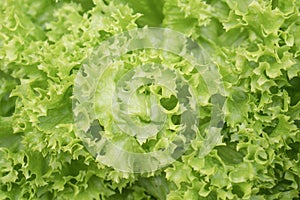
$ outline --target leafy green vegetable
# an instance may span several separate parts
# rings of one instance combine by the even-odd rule
[[[238,0],[154,0],[129,1],[113,0],[40,0],[1,0],[0,5],[0,199],[212,199],[298,199],[300,188],[300,39],[300,0]],[[138,88],[132,97],[130,106],[131,120],[142,125],[150,123],[149,106],[154,101],[163,107],[168,127],[163,129],[156,135],[145,140],[128,136],[123,132],[116,132],[112,121],[116,119],[109,109],[112,92],[119,81],[127,83],[125,75],[140,65],[153,62],[159,63],[175,71],[184,78],[198,98],[197,102],[199,117],[198,134],[193,139],[190,146],[175,162],[156,171],[138,174],[119,171],[105,165],[91,154],[76,133],[72,107],[74,83],[77,73],[96,48],[110,37],[136,28],[145,26],[169,28],[189,36],[204,49],[220,74],[224,90],[219,97],[224,103],[214,108],[209,86],[205,85],[205,78],[187,61],[169,52],[145,49],[128,52],[109,68],[98,83],[98,118],[90,125],[84,124],[97,140],[100,131],[117,144],[132,152],[148,152],[166,148],[175,137],[178,144],[184,140],[176,135],[181,128],[180,99],[169,90],[154,84],[146,84]],[[213,112],[224,113],[224,122],[220,122],[221,136],[214,135],[205,141],[205,132],[211,121]],[[178,80],[171,75],[168,80]],[[204,146],[208,146],[206,152],[202,151]],[[211,143],[218,144],[211,147]]]

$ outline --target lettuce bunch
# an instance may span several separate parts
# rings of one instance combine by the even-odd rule
[[[189,199],[249,199],[253,200],[274,199],[299,199],[300,185],[300,1],[296,0],[143,0],[59,0],[55,1],[13,0],[2,0],[0,4],[0,199],[166,199],[170,200]],[[221,109],[224,114],[224,125],[221,132],[221,139],[207,155],[201,157],[199,148],[203,141],[196,137],[187,151],[181,157],[171,164],[154,172],[137,174],[122,172],[102,164],[90,154],[76,133],[73,117],[72,102],[75,78],[83,64],[100,44],[112,36],[130,30],[147,26],[168,28],[184,34],[198,43],[205,49],[211,60],[217,67],[223,82],[225,101]],[[211,111],[211,97],[206,88],[201,86],[201,79],[188,63],[175,56],[158,51],[146,51],[131,52],[123,56],[120,63],[101,80],[103,85],[109,86],[127,70],[149,61],[159,61],[179,71],[202,98],[199,102],[199,130],[202,131],[209,123]],[[104,87],[103,92],[98,94],[103,99],[98,110],[100,114],[99,119],[104,129],[111,128],[110,113],[105,110],[107,102],[104,94],[110,90]],[[157,142],[167,145],[168,140],[158,139],[144,144],[144,149],[151,150],[158,148]],[[166,103],[160,102],[172,110],[175,99],[170,98],[165,94]],[[139,151],[138,143],[128,140],[125,146]],[[160,94],[159,89],[153,86],[141,89],[142,94],[150,90]],[[140,111],[143,101],[138,101],[131,109]],[[176,119],[171,122],[177,124]]]

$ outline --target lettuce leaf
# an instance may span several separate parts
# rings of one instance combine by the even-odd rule
[[[279,1],[249,0],[242,1],[224,0],[143,0],[139,1],[103,0],[53,0],[45,1],[23,0],[2,0],[0,4],[0,199],[184,199],[299,199],[300,182],[300,39],[299,35],[300,27],[300,1],[294,0]],[[224,113],[224,125],[217,145],[207,152],[201,152],[204,142],[201,136],[195,137],[190,146],[182,156],[173,163],[155,172],[140,174],[125,173],[104,165],[91,155],[77,135],[73,118],[72,103],[74,83],[76,75],[83,64],[96,47],[111,36],[133,29],[148,26],[169,28],[182,33],[191,38],[206,50],[210,60],[216,65],[222,79],[225,99],[217,112]],[[106,73],[99,88],[99,120],[107,131],[108,136],[128,150],[135,152],[144,151],[154,151],[167,146],[176,135],[180,122],[176,110],[177,100],[166,90],[153,86],[141,87],[133,99],[134,103],[130,108],[138,123],[147,123],[147,105],[151,102],[150,93],[156,96],[169,115],[167,123],[172,130],[164,130],[157,136],[145,141],[132,140],[121,134],[115,134],[111,121],[114,116],[108,110],[111,88],[127,72],[139,65],[149,62],[160,62],[179,72],[195,90],[196,94],[202,97],[199,101],[199,125],[198,130],[202,133],[209,124],[212,109],[209,89],[204,86],[204,78],[194,71],[191,64],[173,55],[159,51],[143,50],[128,53]],[[102,130],[91,127],[90,131],[94,134]]]

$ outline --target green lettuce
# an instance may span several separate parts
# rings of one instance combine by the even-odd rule
[[[242,1],[224,0],[143,0],[139,1],[103,0],[52,0],[48,1],[20,0],[2,0],[0,4],[0,199],[167,199],[171,200],[184,199],[298,199],[300,187],[300,39],[300,1],[296,0],[246,0]],[[83,64],[100,44],[112,36],[135,28],[148,26],[168,28],[177,31],[191,38],[206,50],[210,60],[216,65],[224,86],[225,103],[218,109],[225,115],[220,140],[208,153],[201,152],[203,145],[203,137],[195,137],[188,149],[173,163],[157,171],[138,174],[118,171],[99,162],[88,150],[76,133],[72,107],[73,93],[75,78]],[[150,93],[158,97],[159,103],[167,109],[169,129],[161,132],[169,137],[156,136],[144,141],[128,139],[122,133],[112,135],[114,128],[111,122],[115,118],[108,108],[109,104],[107,100],[100,101],[98,118],[109,137],[118,144],[124,144],[124,148],[135,152],[156,150],[167,146],[180,128],[180,121],[175,108],[178,100],[167,91],[155,86],[148,85],[139,89],[130,108],[136,122],[148,123],[147,106],[151,102]],[[158,62],[178,71],[201,98],[197,103],[199,107],[199,132],[203,132],[209,124],[212,110],[212,98],[204,84],[204,80],[193,68],[190,63],[176,56],[160,51],[142,50],[130,52],[120,58],[120,62],[108,70],[101,80],[102,91],[97,94],[100,100],[105,99],[111,88],[125,74],[136,66],[151,62]],[[91,126],[91,133],[100,132]]]

